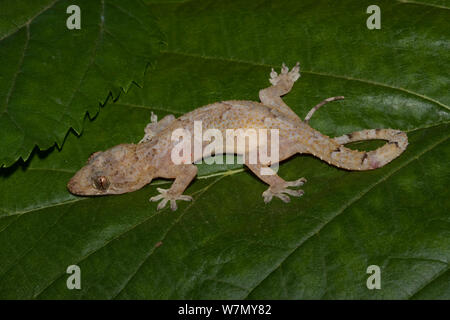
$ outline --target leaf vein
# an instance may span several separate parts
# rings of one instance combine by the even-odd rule
[[[27,26],[28,26],[39,16],[54,6],[59,0],[55,0],[47,6],[45,7],[36,14],[33,16],[23,24],[17,27],[18,28],[6,34],[2,37],[0,38],[0,42],[1,41],[14,34],[24,27]]]
[[[25,54],[28,48],[30,38],[30,34],[29,25],[27,25],[26,28],[26,38],[22,54],[19,61],[18,68],[14,75],[12,79],[11,86],[7,94],[5,103],[5,107],[3,112],[6,113],[8,109],[8,106],[11,95],[14,90],[17,78],[22,69]]]

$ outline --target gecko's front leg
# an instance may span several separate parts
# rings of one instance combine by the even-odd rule
[[[182,194],[197,174],[197,167],[191,163],[187,165],[174,165],[167,168],[165,170],[163,177],[168,178],[176,178],[172,185],[170,189],[166,189],[158,188],[157,189],[160,194],[149,199],[154,202],[161,200],[157,207],[158,210],[163,209],[170,200],[170,207],[172,211],[175,211],[177,208],[176,200],[192,201],[192,197],[187,195]]]

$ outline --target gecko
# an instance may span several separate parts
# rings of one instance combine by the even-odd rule
[[[332,165],[342,169],[362,171],[380,168],[399,156],[407,148],[408,140],[406,133],[393,129],[371,129],[359,131],[332,138],[312,128],[309,124],[312,115],[322,106],[329,102],[344,99],[342,96],[328,98],[312,108],[303,120],[280,98],[289,92],[300,77],[300,67],[298,62],[290,71],[284,63],[279,74],[272,69],[269,80],[272,85],[259,91],[260,102],[241,100],[232,100],[213,103],[196,109],[177,118],[173,115],[167,115],[159,121],[152,111],[151,122],[146,126],[144,138],[138,143],[120,144],[105,151],[99,151],[92,154],[85,165],[71,178],[67,185],[69,191],[74,195],[91,196],[129,193],[142,188],[156,178],[175,179],[169,189],[156,188],[159,194],[150,198],[149,201],[158,202],[157,209],[162,209],[169,203],[173,211],[177,209],[177,200],[192,201],[193,197],[183,194],[197,174],[196,159],[192,153],[184,163],[173,163],[170,153],[176,142],[171,137],[174,130],[182,128],[192,133],[195,121],[201,121],[202,130],[216,129],[223,133],[228,129],[277,129],[279,133],[279,162],[298,154],[311,154]],[[301,197],[305,192],[301,189],[295,188],[303,185],[307,180],[303,177],[293,181],[286,181],[274,172],[270,174],[262,174],[261,168],[270,169],[273,164],[261,161],[252,164],[244,157],[245,166],[269,187],[262,195],[265,203],[269,202],[275,197],[289,203],[290,197]],[[386,144],[372,151],[357,151],[344,146],[351,142],[375,139],[387,140]],[[234,149],[235,154],[245,154],[249,152],[249,147],[240,150]],[[202,153],[199,158],[213,155]],[[256,148],[263,147],[257,144]]]

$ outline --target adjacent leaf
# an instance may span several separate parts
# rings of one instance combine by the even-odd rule
[[[0,74],[0,166],[12,164],[20,157],[26,160],[36,144],[42,150],[51,147],[56,143],[60,146],[70,127],[81,133],[83,119],[86,112],[95,115],[110,93],[116,98],[122,89],[127,90],[132,81],[141,81],[147,64],[153,61],[158,53],[162,36],[149,9],[139,1],[133,1],[125,6],[123,2],[112,0],[90,1],[86,0],[74,1],[13,1],[1,0],[0,5],[0,63],[2,67]],[[66,20],[70,15],[65,12],[70,5],[79,5],[81,12],[81,30],[69,30],[66,26]]]
[[[285,4],[283,19],[281,1],[261,2],[255,7],[247,2],[192,1],[184,4],[151,5],[152,12],[158,10],[162,25],[169,38],[168,48],[145,78],[142,88],[134,87],[115,103],[109,103],[94,120],[88,121],[81,137],[69,134],[62,149],[34,153],[31,161],[0,170],[0,298],[153,298],[213,298],[360,299],[449,298],[450,219],[447,186],[450,182],[448,159],[450,155],[448,97],[444,89],[447,77],[436,61],[421,61],[421,57],[436,55],[443,66],[449,63],[444,49],[447,42],[444,28],[427,29],[432,23],[441,24],[448,13],[435,7],[417,10],[418,4],[382,3],[382,12],[390,13],[396,24],[406,23],[401,33],[389,28],[378,35],[381,45],[372,46],[370,55],[360,48],[369,45],[375,35],[368,33],[366,41],[357,34],[365,27],[365,6],[348,0],[346,9],[337,4],[309,2]],[[326,97],[341,94],[347,96],[344,101],[328,105],[315,114],[311,122],[312,126],[332,136],[365,128],[392,127],[408,131],[410,145],[403,155],[383,168],[367,172],[350,172],[332,167],[312,156],[299,155],[283,163],[279,173],[285,179],[308,178],[303,197],[286,204],[276,199],[266,206],[260,194],[268,187],[241,166],[202,166],[198,177],[186,192],[194,197],[193,203],[180,203],[178,212],[158,211],[147,199],[156,193],[156,186],[172,182],[160,179],[139,191],[118,196],[96,197],[76,197],[69,194],[65,186],[69,178],[83,165],[90,153],[119,144],[139,141],[152,110],[161,117],[169,113],[180,115],[203,104],[230,99],[258,99],[258,90],[269,85],[267,78],[271,67],[278,67],[283,60],[291,64],[298,57],[307,71],[284,99],[302,118],[314,104]],[[402,44],[402,32],[414,34],[426,45],[417,53],[412,44],[403,50],[403,57],[412,63],[400,63],[393,58]],[[68,290],[66,267],[73,264],[79,265],[82,271],[82,290]],[[368,290],[366,268],[373,263],[381,267],[382,290]],[[426,71],[430,82],[416,82],[418,67]],[[314,51],[318,45],[327,46],[329,70],[325,73],[327,54]],[[353,146],[361,150],[375,147],[373,143],[360,143]],[[357,21],[361,20],[352,33],[343,31]],[[324,20],[324,13],[332,11],[334,20]],[[422,24],[413,23],[416,16],[422,16]],[[330,29],[321,29],[323,21]],[[216,55],[205,53],[215,49]]]

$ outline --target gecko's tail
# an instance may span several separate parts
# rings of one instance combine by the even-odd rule
[[[335,138],[331,138],[329,142],[331,147],[326,154],[321,153],[322,159],[335,166],[350,170],[372,170],[383,166],[399,156],[406,148],[408,144],[408,139],[406,133],[398,130],[390,129],[369,129],[343,135]],[[375,139],[387,140],[386,144],[375,150],[369,152],[353,150],[345,147],[344,145],[351,142],[367,140],[377,140]]]

